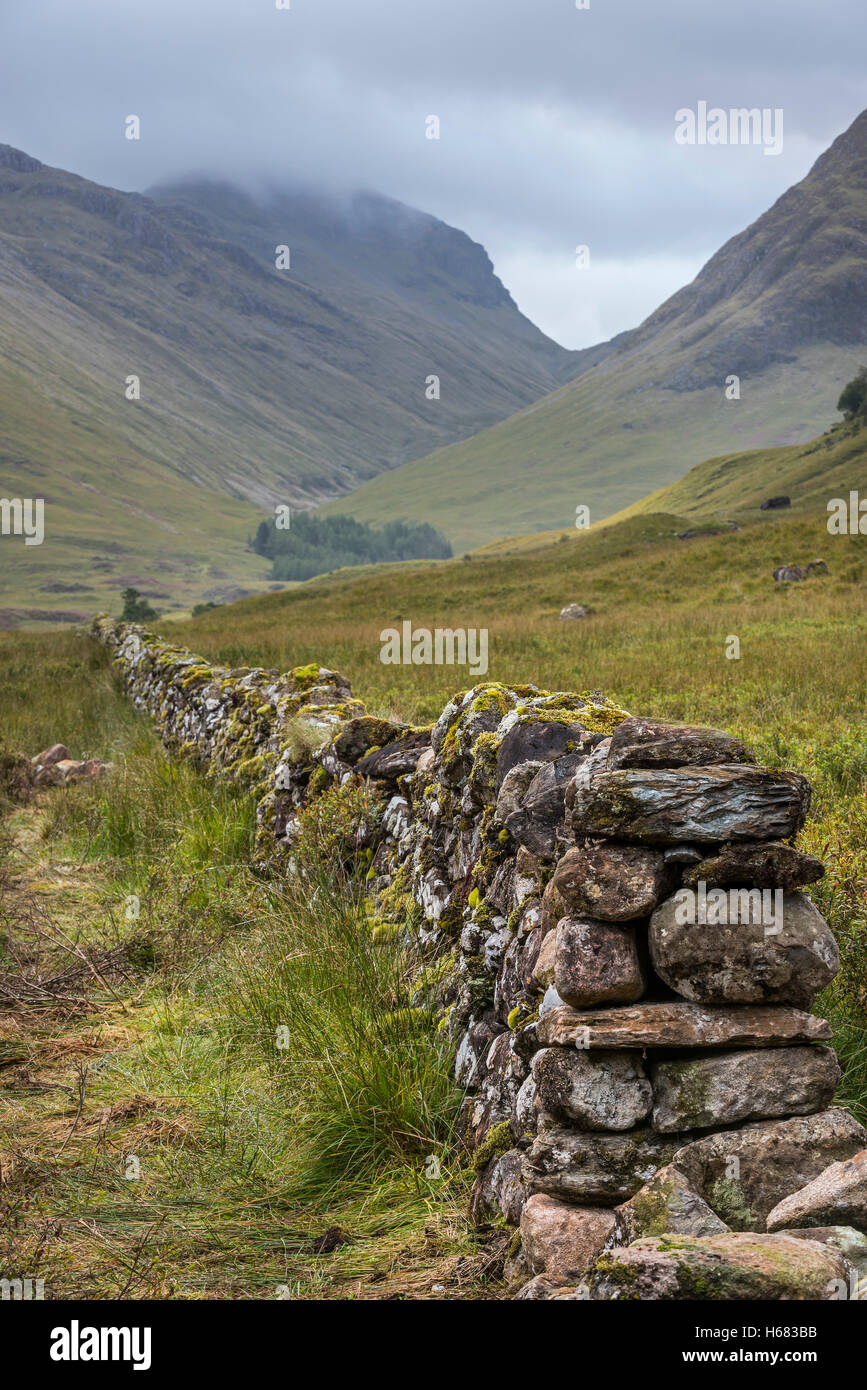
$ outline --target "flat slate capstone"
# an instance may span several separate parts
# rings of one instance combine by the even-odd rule
[[[571,826],[575,835],[619,838],[664,845],[683,841],[715,844],[730,840],[786,839],[801,829],[810,803],[809,783],[801,774],[745,766],[723,766],[667,768],[630,768],[597,772],[582,779],[580,770],[571,788]]]

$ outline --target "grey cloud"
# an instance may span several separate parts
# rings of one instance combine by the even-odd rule
[[[575,295],[573,247],[589,243],[596,266],[634,263],[648,292],[625,297],[613,276],[588,273],[582,283],[585,325],[604,322],[608,334],[633,325],[669,279],[673,260],[692,275],[706,249],[720,244],[769,207],[867,103],[859,43],[867,30],[863,1],[737,0],[714,6],[683,0],[594,0],[586,12],[567,0],[299,0],[283,12],[270,0],[77,0],[15,0],[4,17],[0,72],[5,101],[0,139],[101,182],[136,189],[193,171],[233,178],[253,186],[290,179],[378,189],[460,225],[510,269],[509,285],[524,310],[573,346],[584,345],[586,332],[553,313],[552,277],[562,262],[561,305]],[[783,107],[786,145],[779,159],[763,158],[760,149],[681,148],[673,140],[674,112],[701,99],[722,106]],[[142,118],[141,142],[123,140],[123,118],[133,112]],[[442,119],[441,140],[424,139],[424,119],[433,113]]]

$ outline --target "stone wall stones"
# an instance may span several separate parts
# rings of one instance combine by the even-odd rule
[[[633,718],[597,692],[578,694],[486,683],[452,697],[431,729],[410,728],[368,715],[340,674],[314,664],[287,672],[220,669],[135,627],[100,618],[92,634],[111,648],[133,700],[152,715],[167,745],[251,786],[259,806],[259,855],[290,867],[299,807],[327,786],[367,777],[386,803],[367,878],[373,928],[397,932],[418,952],[420,980],[437,980],[436,1006],[454,1050],[456,1082],[466,1090],[462,1141],[479,1155],[472,1214],[520,1225],[525,1251],[509,1267],[522,1298],[621,1298],[627,1285],[644,1297],[833,1297],[826,1289],[845,1274],[854,1236],[807,1239],[802,1230],[844,1216],[853,1228],[864,1218],[862,1153],[867,1135],[849,1113],[830,1107],[839,1072],[827,1024],[805,1011],[839,968],[833,935],[801,888],[821,876],[821,864],[791,844],[809,809],[809,784],[801,775],[759,767],[740,741],[721,731]],[[680,919],[683,891],[733,890],[732,904],[756,902],[755,890],[783,891],[783,920]],[[657,1239],[667,1231],[688,1243],[675,1254]]]
[[[678,922],[678,904],[670,897],[652,915],[648,936],[651,958],[656,975],[681,996],[704,1003],[785,1003],[808,1009],[815,995],[833,979],[839,970],[839,951],[832,933],[810,900],[799,893],[781,894],[781,922],[763,922],[761,911],[753,912],[754,902],[736,900],[737,921],[710,922],[702,929],[689,922]]]

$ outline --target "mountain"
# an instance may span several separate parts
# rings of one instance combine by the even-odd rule
[[[6,537],[0,546],[5,606],[26,604],[27,611],[91,609],[128,582],[169,602],[228,595],[264,582],[267,565],[245,549],[247,535],[275,502],[307,506],[346,491],[364,479],[479,430],[547,392],[586,360],[549,340],[519,312],[480,245],[433,217],[376,194],[324,195],[303,188],[252,196],[227,185],[195,180],[155,189],[148,195],[121,192],[45,165],[21,151],[0,145],[0,496],[46,498],[46,541],[28,549]],[[140,400],[126,399],[127,378],[140,378]],[[440,377],[440,399],[426,399],[426,380]],[[289,246],[289,269],[275,267],[279,246]]]
[[[676,479],[707,457],[809,440],[834,420],[838,393],[867,355],[867,112],[863,112],[819,159],[805,179],[788,191],[746,231],[728,241],[692,282],[569,383],[477,436],[379,478],[328,509],[349,511],[360,519],[423,518],[445,533],[457,549],[480,545],[498,537],[572,525],[577,505],[588,505],[593,522],[606,517]],[[740,400],[726,400],[726,377],[740,377]]]

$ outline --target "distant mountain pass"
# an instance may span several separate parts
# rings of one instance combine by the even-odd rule
[[[769,211],[717,253],[695,279],[574,381],[482,433],[377,479],[327,509],[366,519],[401,518],[430,521],[461,551],[507,535],[572,526],[577,505],[589,506],[593,522],[631,505],[708,457],[809,440],[834,420],[838,394],[867,355],[867,111],[817,162],[807,177],[778,200]]]

